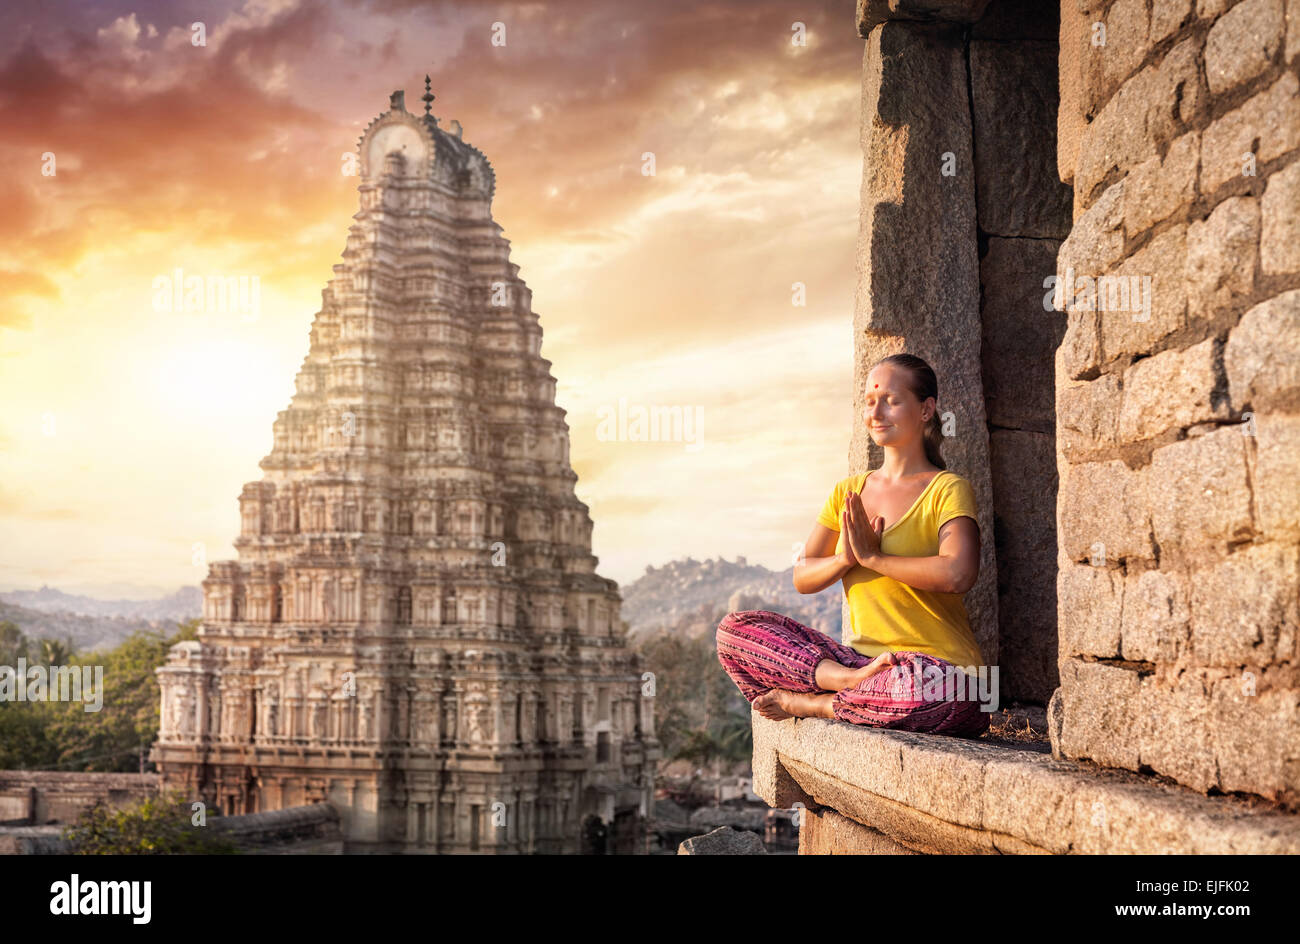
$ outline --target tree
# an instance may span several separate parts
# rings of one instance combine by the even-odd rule
[[[65,829],[63,836],[74,843],[76,855],[171,854],[237,854],[241,850],[226,832],[211,825],[196,825],[191,802],[178,792],[170,791],[143,800],[122,809],[110,808],[101,799],[81,814],[76,822]]]

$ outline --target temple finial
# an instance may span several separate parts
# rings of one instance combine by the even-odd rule
[[[431,81],[429,75],[426,74],[425,81],[425,94],[421,97],[424,102],[424,110],[426,115],[431,114],[431,104],[435,97],[431,92]]]

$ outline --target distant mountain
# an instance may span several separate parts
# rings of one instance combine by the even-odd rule
[[[102,600],[85,596],[69,594],[48,586],[43,586],[38,590],[13,591],[0,594],[0,602],[12,604],[28,609],[48,613],[61,613],[95,617],[123,618],[129,620],[146,620],[183,621],[199,616],[202,610],[202,590],[197,586],[183,586],[171,595],[155,599],[141,600],[118,599],[114,600]]]
[[[621,588],[623,599],[621,615],[628,624],[631,638],[669,628],[692,635],[716,630],[716,620],[707,625],[715,613],[747,609],[768,609],[786,615],[837,639],[841,639],[842,586],[838,581],[816,594],[804,595],[794,590],[793,566],[778,573],[760,565],[749,565],[743,556],[733,562],[722,559],[697,560],[689,557],[659,567],[648,566],[644,575]]]
[[[149,619],[114,616],[90,616],[65,612],[48,613],[0,601],[0,622],[7,621],[14,623],[30,639],[47,639],[63,642],[70,641],[77,652],[84,652],[99,649],[111,649],[135,632],[148,629],[174,634],[179,619]]]

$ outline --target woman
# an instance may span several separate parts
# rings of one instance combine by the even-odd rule
[[[802,594],[816,593],[842,578],[852,617],[841,643],[784,615],[764,610],[730,612],[717,627],[718,660],[756,710],[766,718],[819,717],[884,728],[977,737],[988,729],[991,714],[982,710],[973,674],[983,661],[961,598],[979,575],[980,541],[973,491],[967,480],[947,470],[940,453],[942,435],[936,410],[937,380],[931,367],[919,357],[900,353],[881,359],[867,375],[864,415],[873,441],[885,451],[881,467],[837,482],[818,517],[794,572],[794,585]]]

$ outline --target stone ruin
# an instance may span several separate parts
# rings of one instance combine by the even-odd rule
[[[1047,852],[1300,852],[1300,638],[1300,126],[1300,0],[858,0],[857,31],[864,38],[859,282],[854,323],[856,416],[861,415],[864,374],[879,357],[903,350],[923,356],[937,370],[947,465],[975,485],[984,542],[980,580],[965,599],[986,662],[1000,666],[1001,701],[1046,705],[1051,755],[1003,745],[866,729],[815,719],[771,723],[755,714],[755,791],[775,807],[805,806],[800,851]],[[854,428],[848,472],[862,472],[883,458],[863,428]]]
[[[530,296],[490,210],[496,177],[485,156],[432,116],[426,87],[424,116],[407,112],[401,90],[359,140],[360,206],[310,332],[310,343],[289,408],[278,414],[262,480],[246,484],[240,497],[239,559],[210,565],[198,640],[177,644],[158,673],[162,691],[161,732],[152,754],[164,783],[233,816],[326,802],[339,809],[347,852],[542,853],[642,851],[659,750],[638,657],[626,645],[617,584],[596,574],[589,508],[575,496],[568,432]]]

